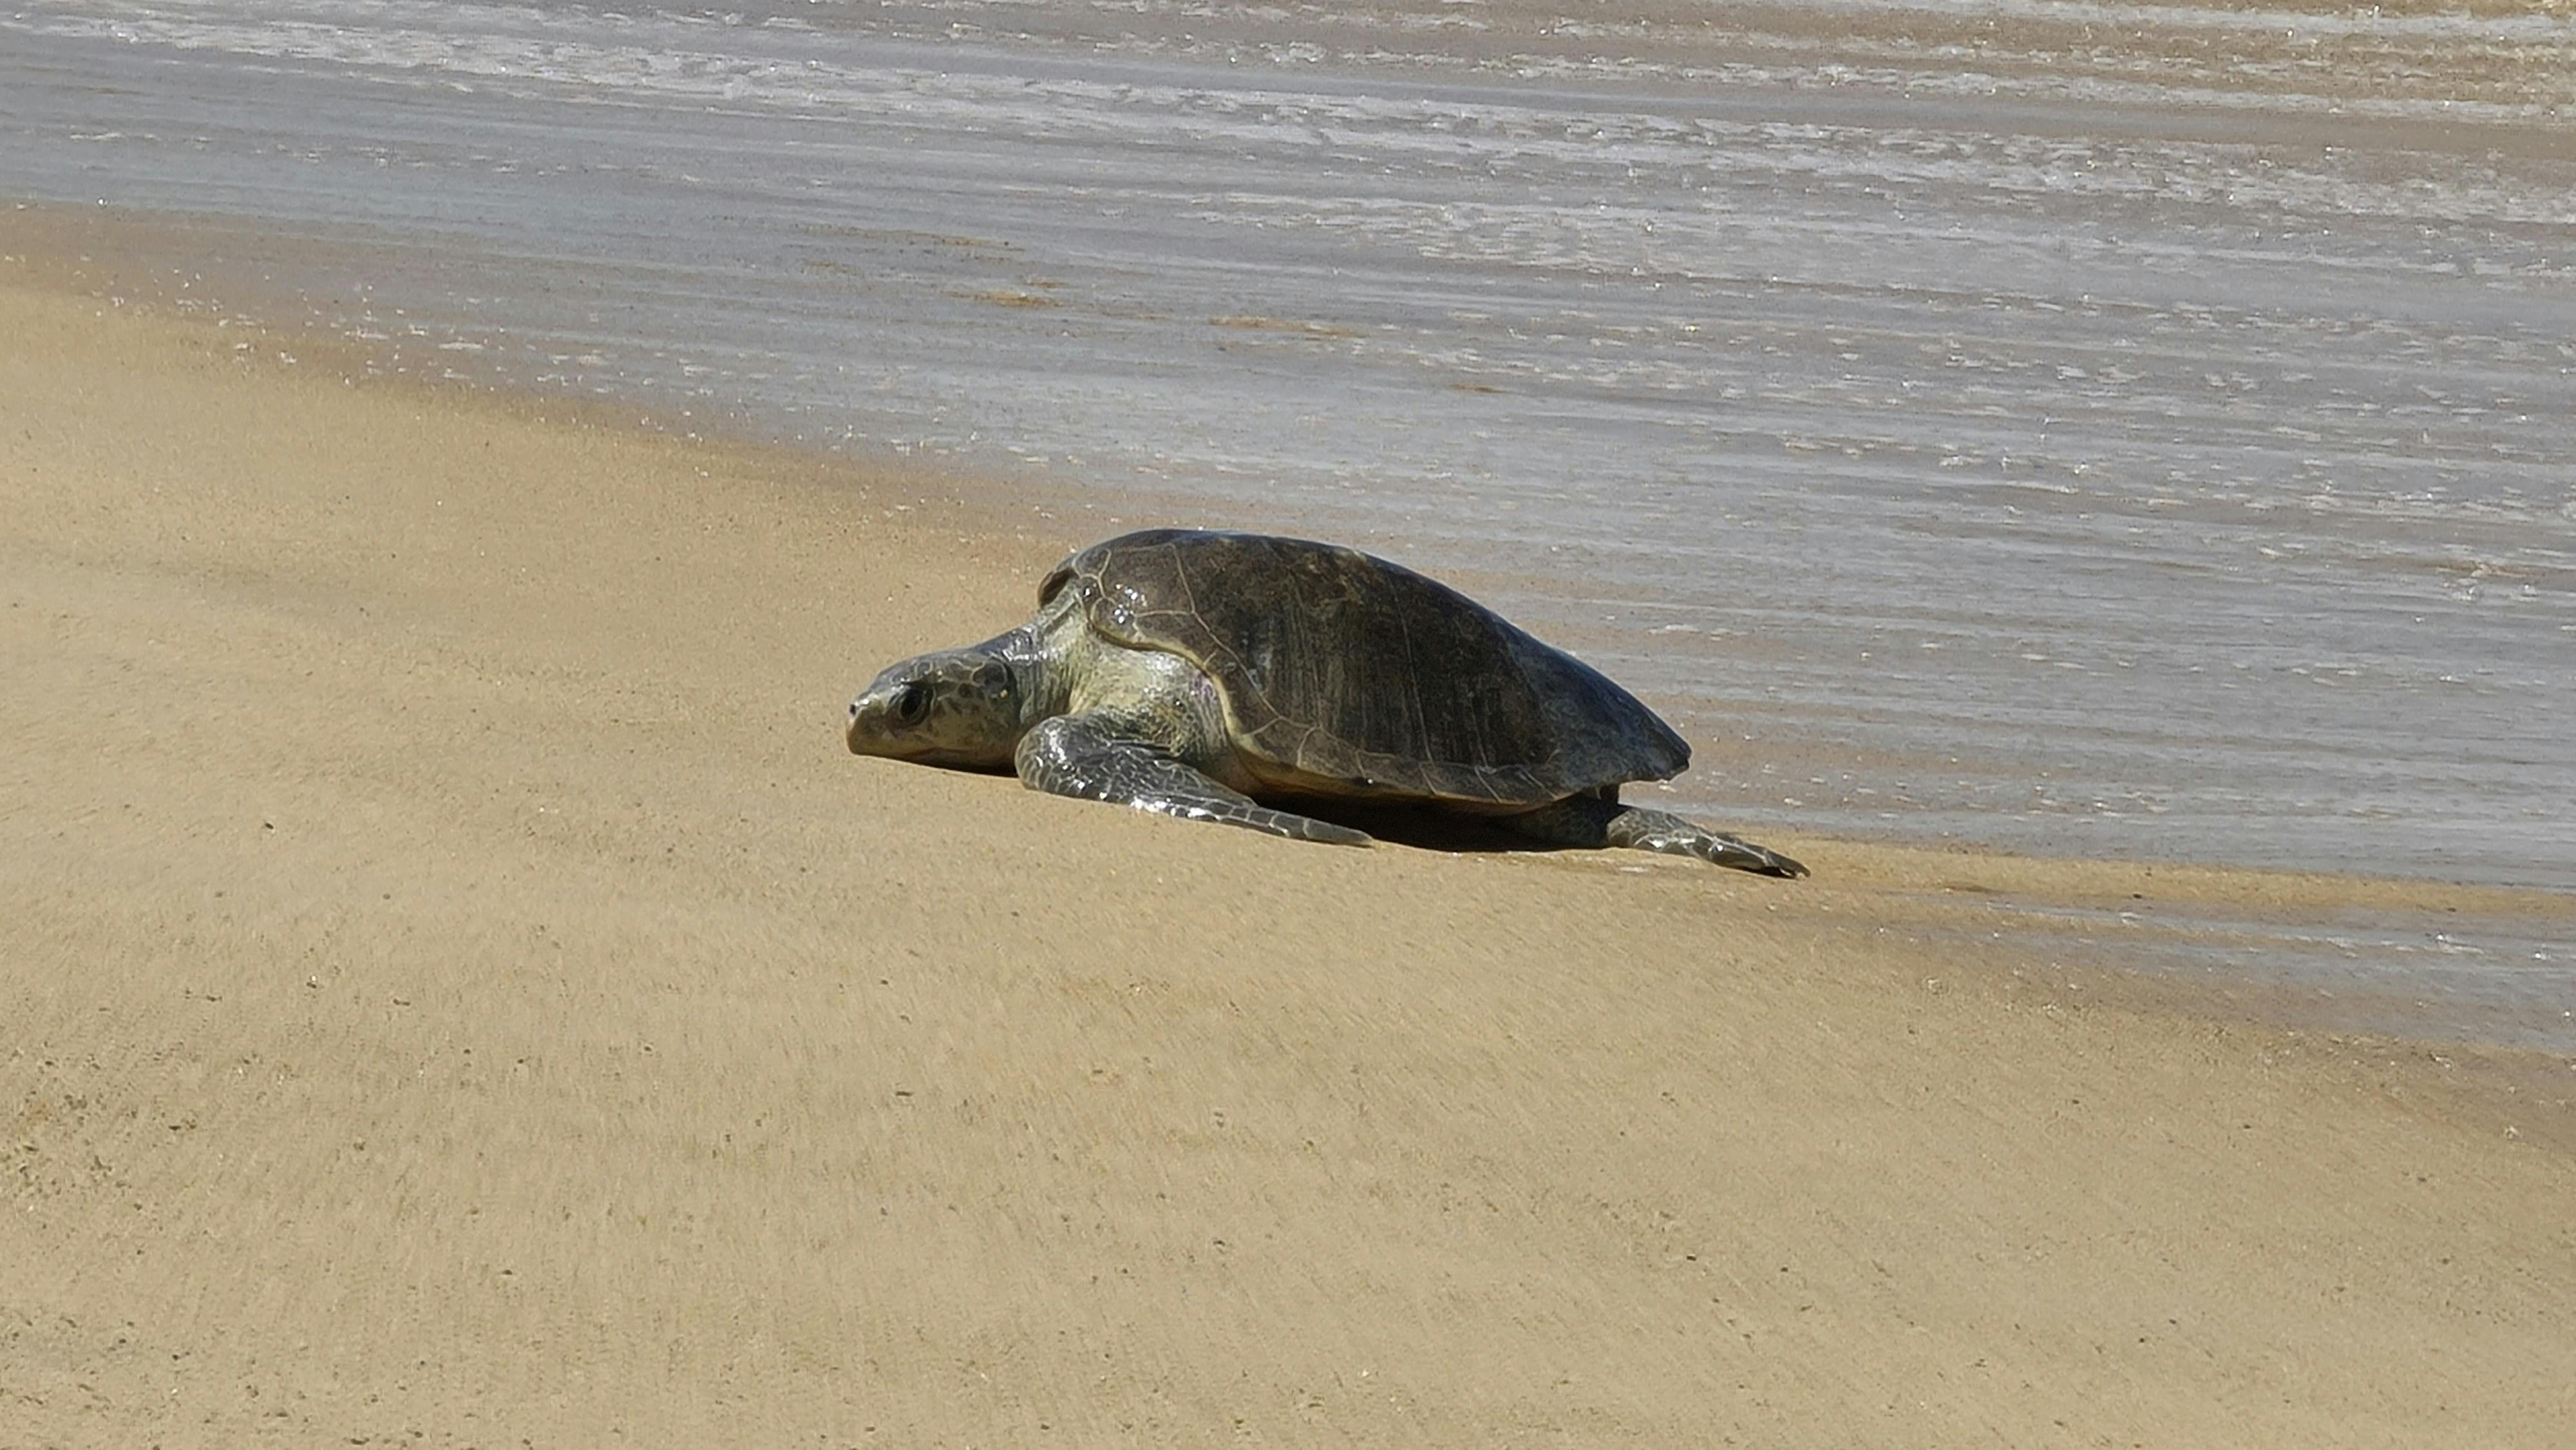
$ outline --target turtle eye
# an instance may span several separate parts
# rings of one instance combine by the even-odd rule
[[[923,683],[915,682],[904,686],[894,701],[894,715],[899,724],[907,726],[918,725],[927,715],[930,703],[930,691]]]

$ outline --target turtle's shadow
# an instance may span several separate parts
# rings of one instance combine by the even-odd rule
[[[1423,806],[1292,796],[1265,797],[1260,803],[1367,833],[1377,842],[1433,851],[1484,854],[1561,852],[1575,848],[1512,831],[1485,818]],[[930,768],[1011,780],[1013,773],[933,764]]]
[[[1419,806],[1373,805],[1347,801],[1282,799],[1277,807],[1364,832],[1381,843],[1442,852],[1486,854],[1561,852],[1569,847],[1517,832],[1484,818]]]

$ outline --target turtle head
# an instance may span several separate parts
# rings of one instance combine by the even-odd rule
[[[970,769],[1008,770],[1022,733],[1023,688],[1005,646],[1007,637],[984,644],[914,657],[887,668],[849,706],[846,739],[852,753]]]

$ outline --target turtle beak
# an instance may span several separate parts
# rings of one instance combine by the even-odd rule
[[[919,685],[882,676],[849,705],[845,740],[852,754],[880,756],[900,756],[908,753],[897,739],[897,696],[905,688],[920,690]]]
[[[897,682],[893,678],[895,672],[890,670],[879,676],[849,704],[845,740],[852,754],[885,756],[897,753],[892,739],[893,695]]]
[[[872,752],[867,748],[873,734],[864,708],[865,702],[864,697],[851,701],[848,709],[848,719],[845,734],[846,743],[851,753],[864,755]]]

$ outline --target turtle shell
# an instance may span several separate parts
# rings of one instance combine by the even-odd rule
[[[1239,533],[1152,529],[1098,543],[1061,563],[1041,587],[1041,604],[1076,587],[1091,628],[1120,645],[1175,653],[1202,668],[1220,687],[1234,744],[1250,768],[1278,788],[1341,796],[1429,797],[1467,804],[1535,805],[1631,780],[1668,778],[1687,768],[1689,746],[1644,704],[1594,669],[1535,638],[1443,583],[1356,550],[1303,540]]]

